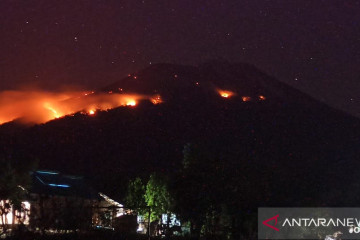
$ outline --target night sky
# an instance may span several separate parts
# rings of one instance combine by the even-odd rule
[[[241,61],[251,63],[282,81],[302,90],[331,105],[360,116],[360,76],[359,72],[360,60],[360,1],[282,0],[263,1],[249,0],[177,0],[162,1],[156,0],[77,1],[73,0],[17,1],[9,1],[1,0],[0,5],[0,90],[16,89],[24,85],[29,85],[49,89],[54,89],[60,86],[78,85],[86,89],[101,87],[118,80],[130,73],[156,63],[163,62],[195,65],[214,58],[219,58],[237,62]]]

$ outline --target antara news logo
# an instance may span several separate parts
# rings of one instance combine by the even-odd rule
[[[338,239],[340,235],[342,240],[347,239],[360,239],[360,208],[259,208],[258,231],[258,239],[319,239],[319,236],[323,236],[323,239]]]
[[[349,227],[349,232],[360,232],[360,227],[354,227],[354,225],[359,226],[360,226],[360,219],[354,218],[335,219],[317,218],[318,219],[310,218],[296,218],[298,219],[292,218],[285,218],[284,223],[283,221],[282,227],[286,226],[293,227],[318,227],[320,226],[327,227],[331,226],[336,227],[342,226],[345,227]],[[273,225],[276,225],[278,221],[279,214],[275,216],[268,219],[264,221],[263,222],[264,225],[273,229],[278,232],[280,230],[274,226],[269,224],[270,221],[275,220],[275,224]]]
[[[269,227],[275,230],[275,231],[279,231],[279,229],[274,226],[269,224],[268,222],[273,221],[271,220],[275,220],[275,225],[277,224],[278,220],[279,214],[275,216],[268,219],[264,221],[263,222],[264,225]]]

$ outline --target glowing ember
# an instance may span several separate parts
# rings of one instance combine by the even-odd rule
[[[160,95],[158,95],[154,96],[154,97],[150,99],[153,104],[158,104],[163,102]]]
[[[217,90],[221,97],[225,98],[229,98],[233,96],[235,93],[231,91],[225,90],[221,90],[219,89]]]
[[[251,101],[251,97],[247,96],[242,96],[242,101],[246,102]]]
[[[261,95],[259,96],[259,100],[264,101],[262,100],[266,100],[265,96]]]
[[[95,110],[90,110],[89,113],[90,115],[94,115],[95,114]]]

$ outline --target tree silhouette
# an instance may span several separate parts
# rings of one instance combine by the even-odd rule
[[[128,186],[126,196],[124,200],[125,201],[125,205],[130,208],[137,211],[137,213],[141,215],[145,215],[147,212],[146,204],[145,199],[145,190],[146,186],[143,183],[142,179],[138,177],[133,180],[130,180]]]
[[[172,210],[173,199],[170,195],[168,190],[167,181],[162,177],[155,173],[152,173],[146,186],[145,201],[150,208],[151,212],[151,221],[157,220],[161,219],[162,214],[166,214],[170,215]]]
[[[30,176],[29,171],[32,167],[31,163],[27,167],[21,166],[14,167],[13,163],[5,159],[1,159],[0,162],[1,167],[0,170],[0,214],[2,226],[2,230],[1,234],[6,234],[11,224],[14,229],[15,218],[16,219],[21,222],[22,220],[19,216],[15,215],[15,211],[20,212],[25,212],[24,205],[21,203],[27,198],[27,190],[31,184],[31,180]],[[13,218],[11,223],[7,222],[7,218],[6,216],[12,212]]]

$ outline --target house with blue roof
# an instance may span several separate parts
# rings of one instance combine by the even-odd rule
[[[53,171],[38,170],[31,173],[32,184],[30,188],[26,189],[20,186],[26,192],[27,200],[23,202],[23,210],[19,212],[11,210],[5,216],[4,221],[9,224],[23,224],[27,225],[29,229],[36,231],[53,231],[58,232],[94,229],[114,229],[116,220],[124,215],[131,215],[132,211],[124,208],[124,206],[103,193],[98,192],[88,184],[84,178],[80,176],[72,176]]]

